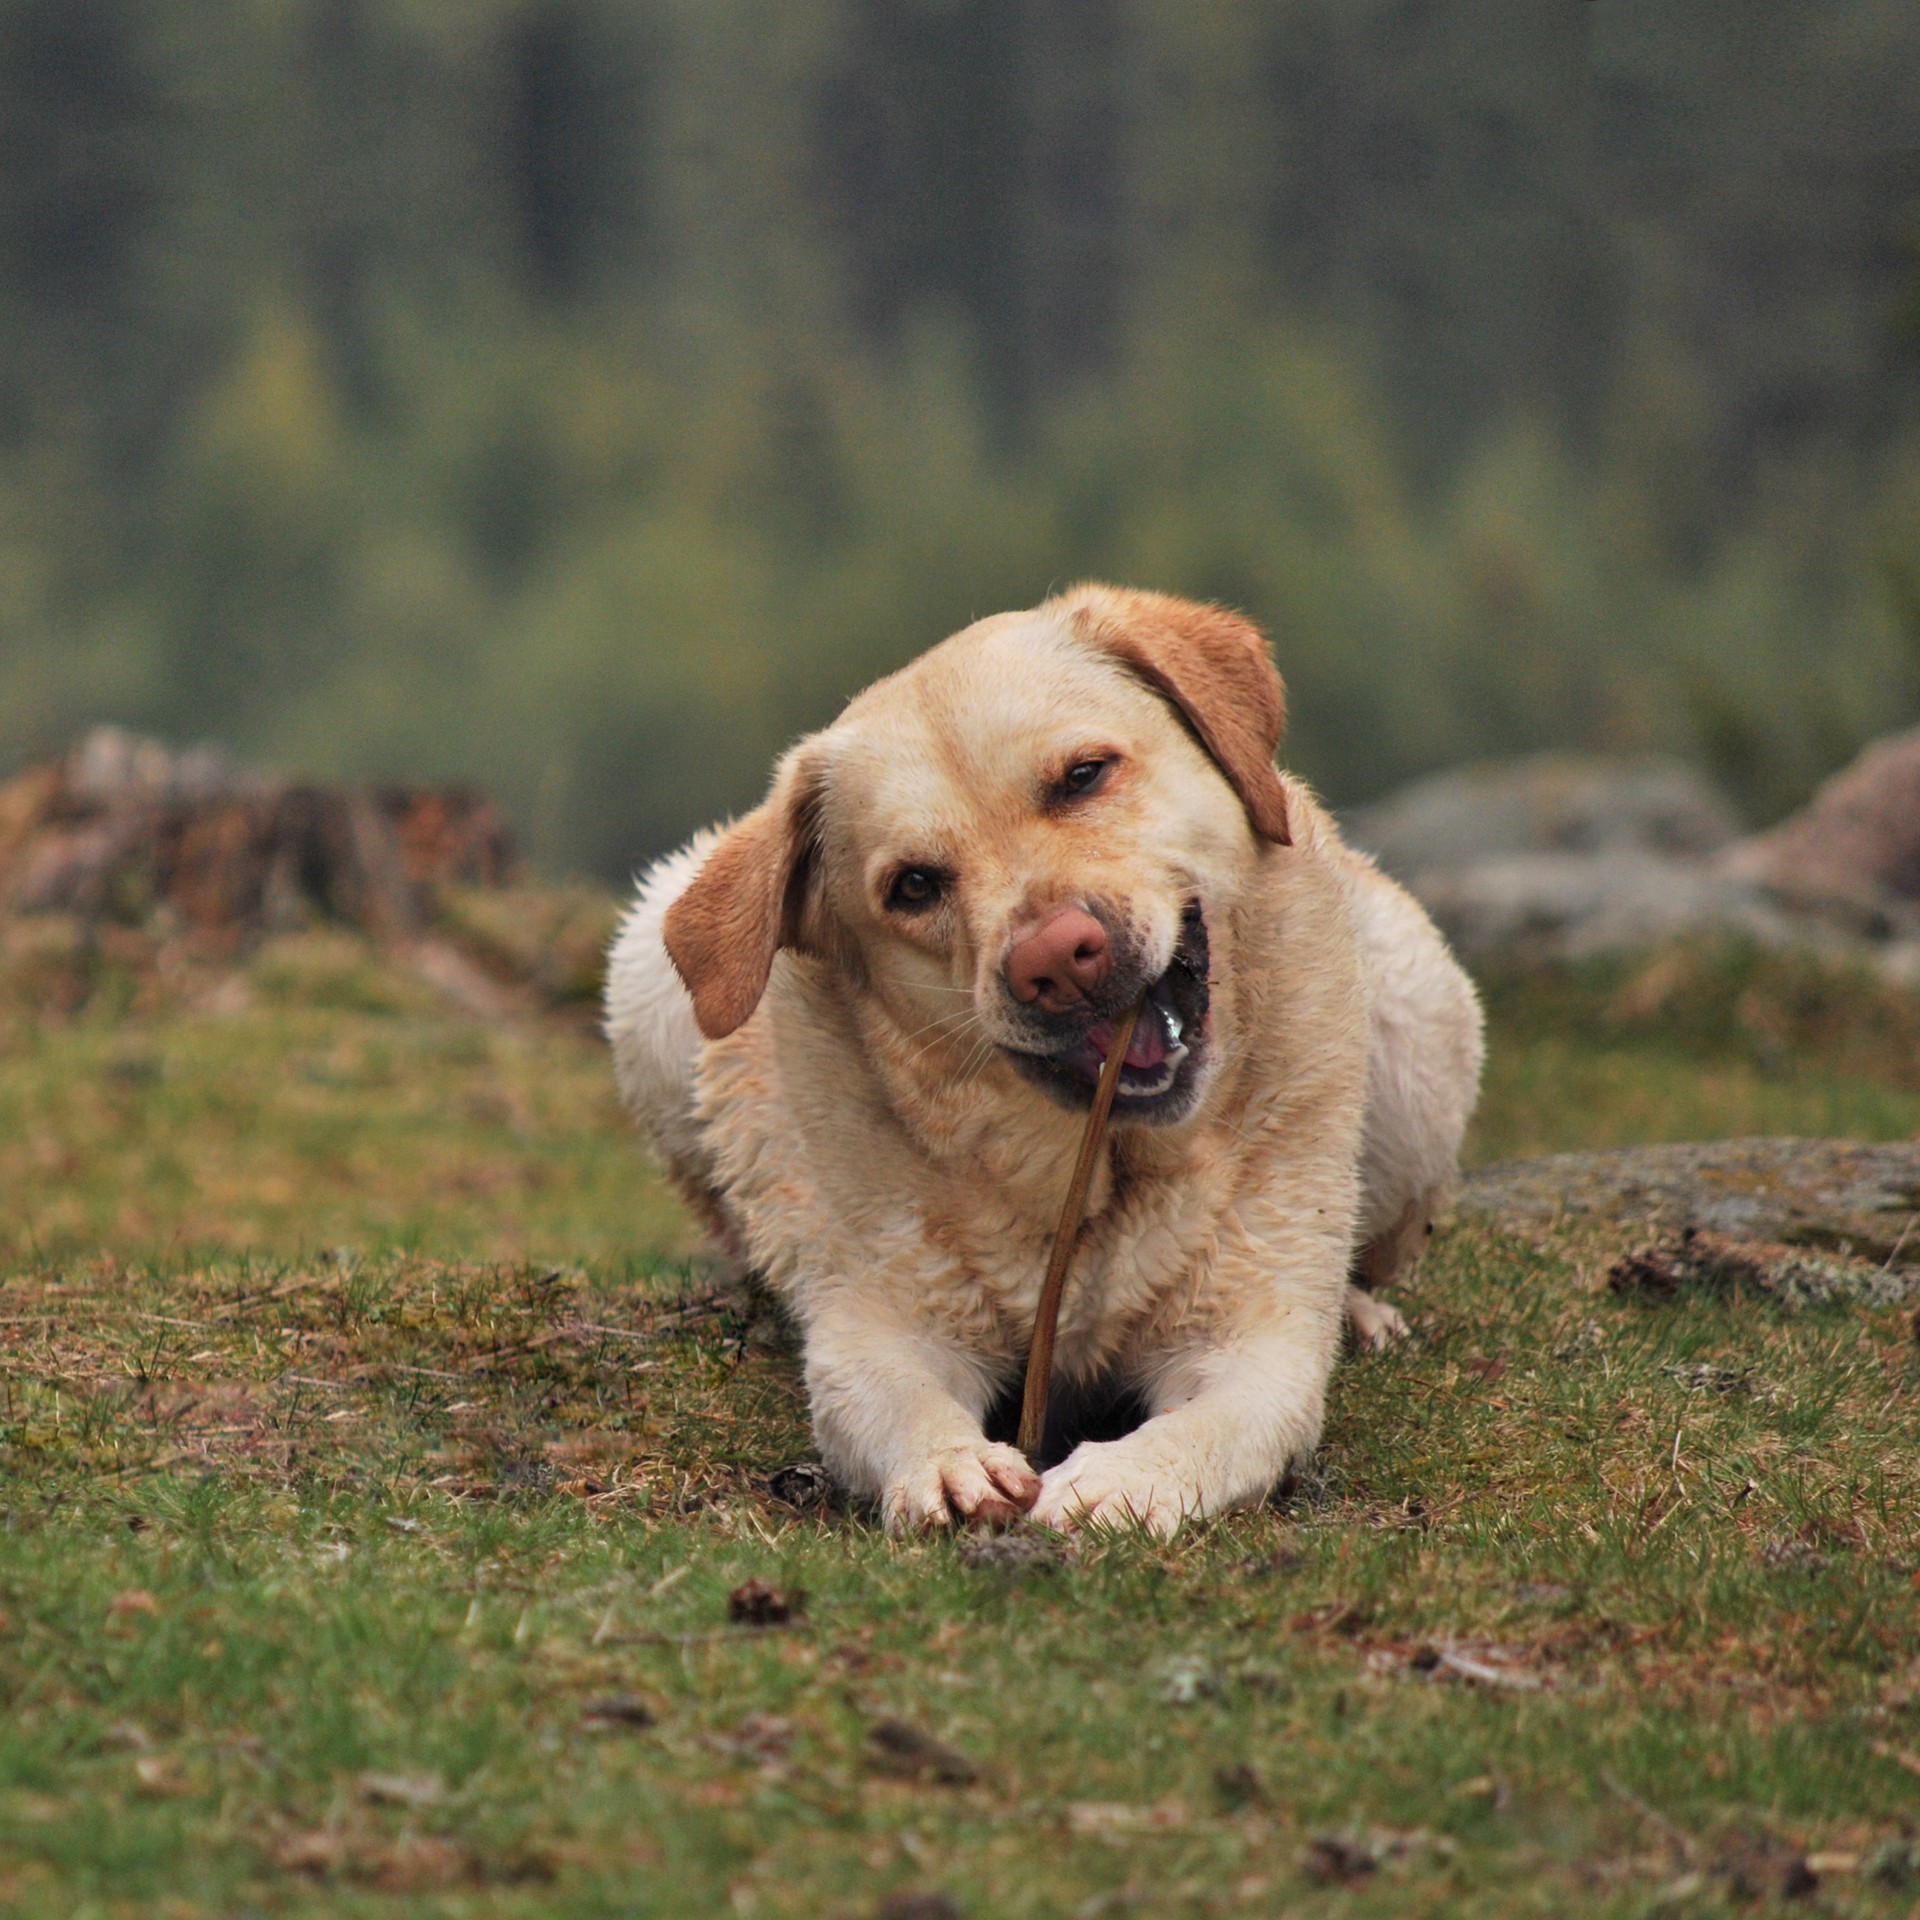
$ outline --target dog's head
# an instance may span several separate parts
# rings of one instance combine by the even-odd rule
[[[1115,1119],[1177,1121],[1195,1110],[1218,1063],[1216,971],[1224,926],[1265,845],[1290,843],[1286,789],[1272,761],[1284,724],[1283,687],[1259,632],[1237,614],[1165,596],[1087,586],[1026,612],[980,621],[857,698],[834,726],[802,742],[781,761],[769,799],[728,832],[666,919],[666,942],[709,1039],[728,1035],[755,1011],[782,946],[821,958],[876,1011],[897,1061],[970,1076],[997,1059],[1068,1105],[1087,1105],[1120,1014],[1147,995],[1119,1077]]]

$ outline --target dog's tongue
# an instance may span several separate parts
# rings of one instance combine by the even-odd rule
[[[1135,1024],[1124,1059],[1124,1066],[1148,1073],[1161,1065],[1168,1053],[1164,1026],[1157,1012],[1150,1006],[1143,1009]],[[1090,1030],[1087,1037],[1088,1046],[1101,1062],[1105,1061],[1114,1037],[1114,1022],[1104,1020]]]

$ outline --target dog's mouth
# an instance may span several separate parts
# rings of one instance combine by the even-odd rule
[[[1167,1121],[1183,1117],[1192,1104],[1207,1043],[1210,1001],[1208,935],[1200,903],[1191,901],[1183,912],[1180,938],[1168,968],[1149,983],[1120,1068],[1113,1106],[1116,1118]],[[1110,1052],[1122,1012],[1140,991],[1136,984],[1116,1012],[1101,1013],[1074,1038],[1047,1053],[1007,1049],[1020,1071],[1065,1105],[1083,1109],[1089,1105]]]

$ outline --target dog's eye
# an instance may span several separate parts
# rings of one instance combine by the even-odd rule
[[[1106,759],[1093,758],[1076,763],[1068,768],[1060,783],[1060,791],[1065,797],[1078,797],[1093,791],[1100,783],[1110,763]]]
[[[947,883],[947,876],[938,869],[920,866],[911,866],[901,870],[894,878],[887,896],[886,905],[890,910],[909,913],[924,910],[939,901]]]

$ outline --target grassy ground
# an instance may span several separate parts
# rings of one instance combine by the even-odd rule
[[[11,1018],[0,986],[0,1259],[58,1258],[77,1253],[176,1258],[185,1250],[313,1255],[341,1247],[419,1250],[472,1259],[576,1262],[684,1252],[693,1244],[680,1211],[649,1172],[616,1105],[605,1056],[586,1020],[477,1019],[452,1010],[439,992],[345,935],[274,941],[243,974],[160,986],[107,968],[78,1016],[51,1021],[27,1011],[27,989],[43,983],[21,968]]]
[[[1593,1291],[1606,1246],[1448,1232],[1409,1303],[1417,1345],[1343,1367],[1320,1468],[1276,1504],[1165,1548],[1114,1538],[1067,1553],[886,1540],[770,1472],[809,1453],[792,1358],[775,1329],[688,1266],[686,1228],[619,1127],[592,1036],[552,1020],[473,1021],[345,943],[307,938],[269,949],[240,980],[157,993],[109,978],[67,1018],[0,1017],[0,1910],[37,1914],[895,1915],[1725,1913],[1799,1901],[1830,1914],[1910,1915],[1920,1899],[1920,1351],[1901,1313],[1697,1300],[1651,1307]],[[1862,981],[1732,954],[1499,982],[1481,1154],[1757,1128],[1902,1136],[1920,1129],[1915,1007]],[[735,1620],[729,1596],[758,1578],[790,1603],[786,1621]]]
[[[1757,1134],[1902,1139],[1920,1134],[1920,995],[1891,988],[1862,967],[1750,948],[1679,946],[1638,961],[1596,961],[1565,969],[1496,974],[1484,982],[1491,1041],[1489,1071],[1468,1154],[1476,1162],[1563,1150]]]

